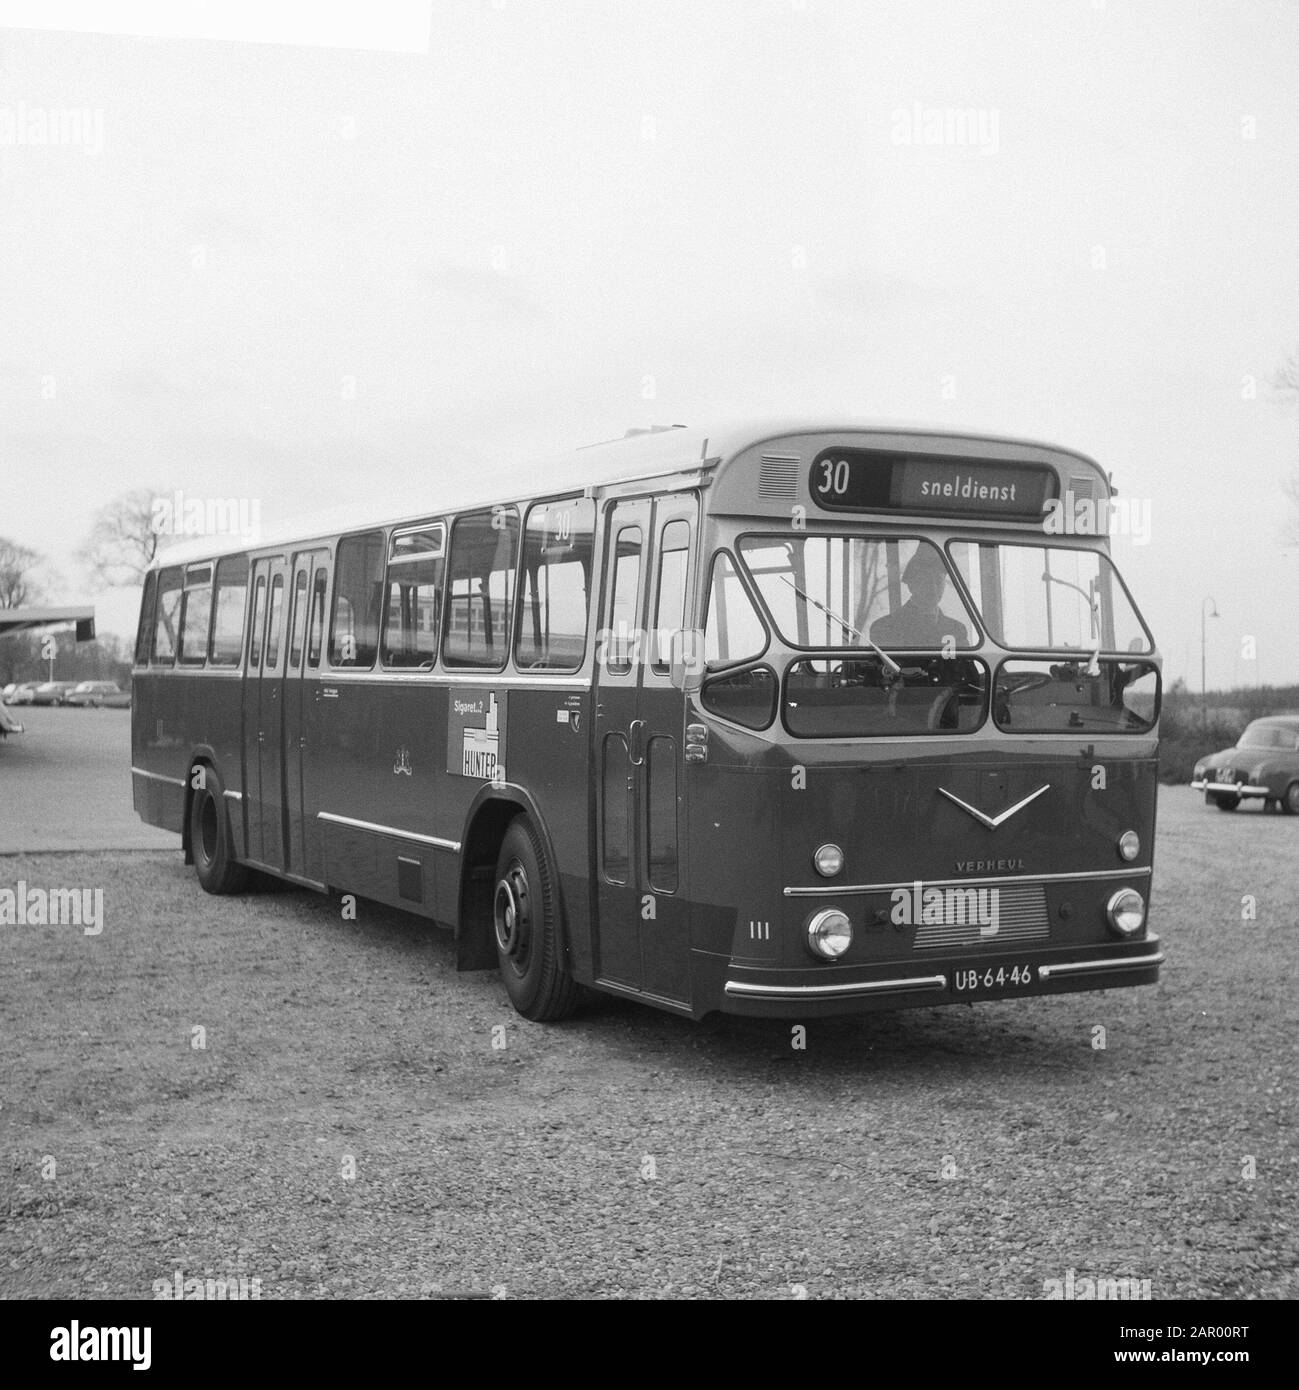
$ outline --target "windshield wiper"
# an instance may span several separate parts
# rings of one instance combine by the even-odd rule
[[[798,587],[788,575],[779,573],[778,577],[788,584],[798,596],[840,625],[846,634],[870,647],[879,657],[892,676],[901,676],[901,667],[881,648],[872,640],[840,616]]]

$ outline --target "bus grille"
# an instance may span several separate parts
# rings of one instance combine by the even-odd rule
[[[1049,919],[1044,888],[1042,884],[998,885],[996,922],[997,931],[984,937],[979,921],[920,925],[916,931],[915,950],[945,949],[1008,944],[1049,939]]]
[[[780,501],[793,501],[797,494],[797,477],[800,460],[798,456],[765,455],[761,456],[760,473],[757,492],[759,498]]]

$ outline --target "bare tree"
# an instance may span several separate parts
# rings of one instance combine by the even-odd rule
[[[1299,348],[1296,348],[1278,368],[1273,377],[1273,387],[1289,402],[1299,401]]]
[[[35,551],[0,537],[0,608],[14,608],[22,606],[38,596],[39,588],[31,573],[42,561],[42,557]]]
[[[154,524],[156,490],[140,489],[118,495],[99,510],[86,542],[78,552],[78,558],[85,566],[93,583],[101,587],[129,586],[139,584],[160,546],[161,534]]]

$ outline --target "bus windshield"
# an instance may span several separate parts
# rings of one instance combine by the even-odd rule
[[[1098,652],[1149,653],[1152,649],[1149,636],[1107,556],[1097,551],[1040,545],[953,541],[947,549],[992,638],[1005,649]]]
[[[912,649],[971,648],[979,643],[976,621],[950,583],[951,575],[938,547],[927,541],[913,538],[881,540],[856,536],[818,535],[797,537],[750,536],[739,541],[740,554],[781,636],[789,645],[806,648],[857,648]]]
[[[781,636],[791,646],[809,649],[958,650],[978,647],[982,629],[1007,650],[1029,651],[1150,653],[1152,646],[1148,634],[1107,556],[1095,550],[998,542],[951,541],[946,549],[964,589],[973,598],[973,610],[963,601],[939,546],[920,538],[879,539],[839,534],[793,537],[749,536],[739,540],[739,554]]]

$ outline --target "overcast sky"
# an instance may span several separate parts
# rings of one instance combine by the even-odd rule
[[[875,414],[1047,438],[1093,454],[1126,496],[1149,504],[1150,537],[1117,536],[1114,553],[1165,654],[1167,673],[1199,687],[1201,600],[1212,595],[1222,616],[1209,624],[1209,684],[1299,682],[1299,548],[1285,549],[1285,477],[1299,462],[1299,409],[1280,400],[1270,378],[1299,341],[1299,5],[1261,0],[1228,2],[711,0],[599,3],[453,0],[427,5],[341,6],[349,30],[321,32],[322,7],[223,4],[207,31],[320,39],[364,48],[168,36],[140,5],[97,4],[94,23],[152,35],[76,33],[78,5],[0,3],[0,24],[65,24],[63,31],[0,27],[0,533],[49,556],[55,601],[96,603],[101,631],[133,632],[137,595],[90,592],[73,556],[100,505],[128,487],[257,500],[263,522],[379,495],[434,509],[442,479],[601,439],[648,421],[702,424],[746,414]]]

